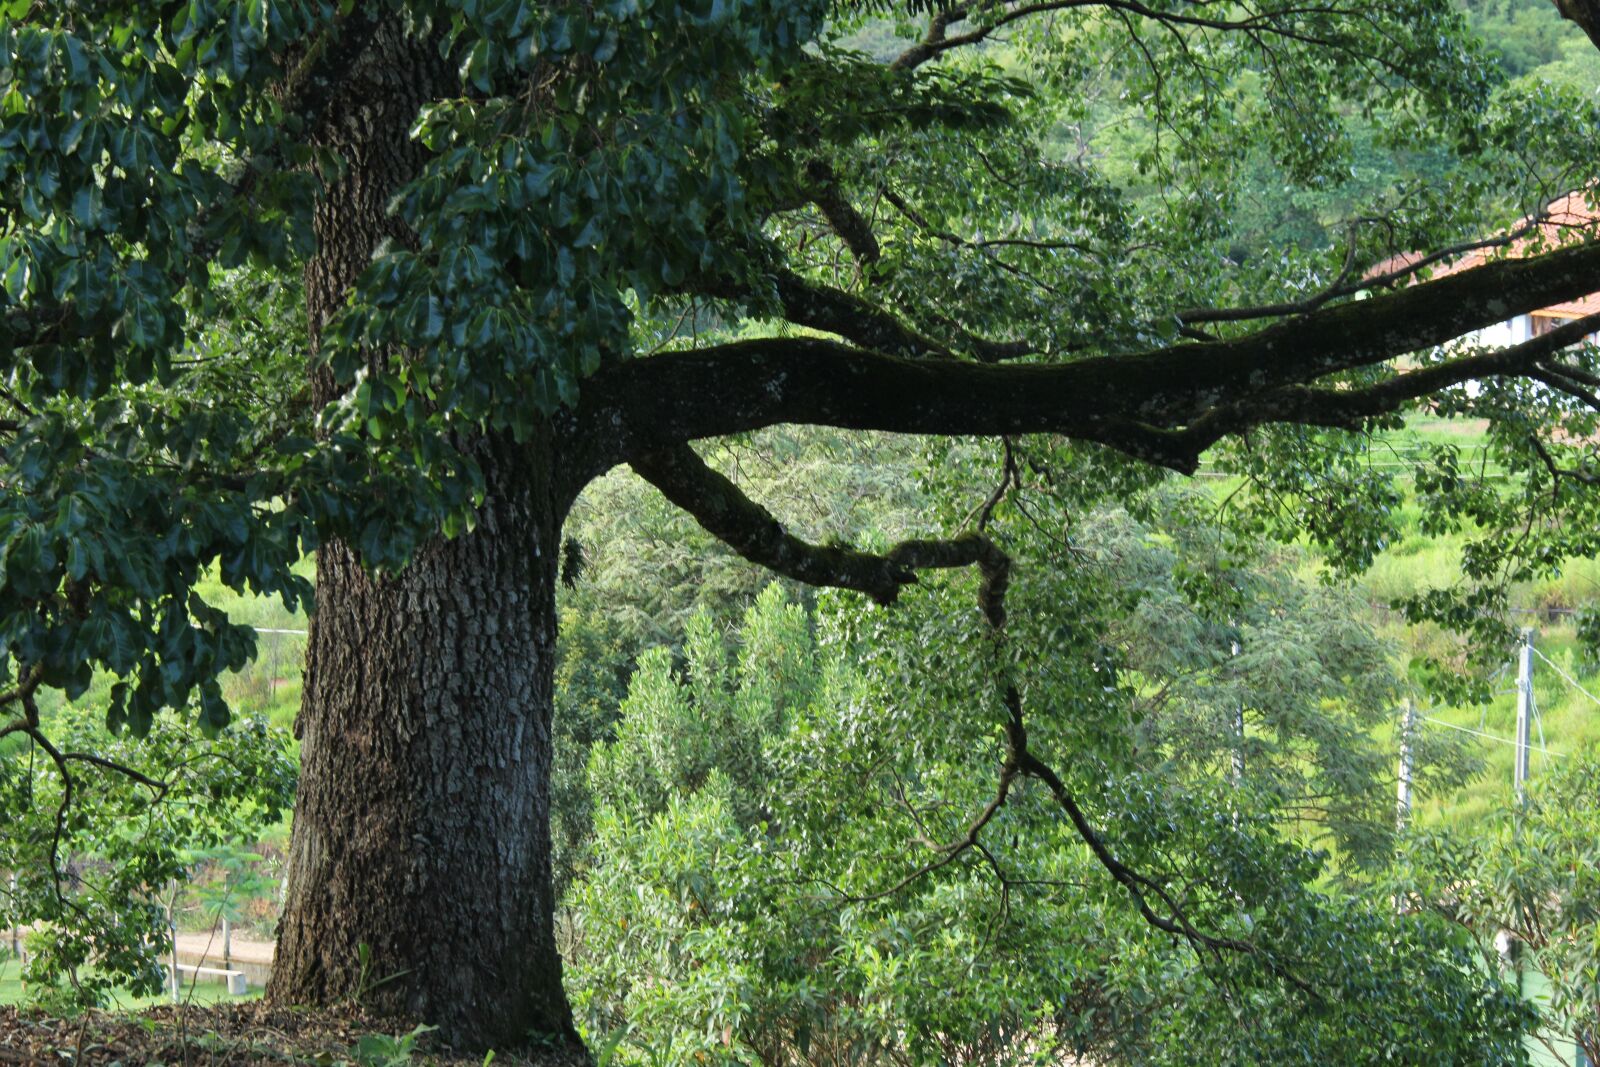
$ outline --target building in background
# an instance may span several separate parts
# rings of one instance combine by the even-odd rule
[[[1474,250],[1455,259],[1432,265],[1430,277],[1435,279],[1469,270],[1495,259],[1531,255],[1577,240],[1600,238],[1600,189],[1573,191],[1551,202],[1536,227],[1531,220],[1510,232],[1525,228],[1529,231],[1509,244]],[[1501,347],[1521,343],[1579,318],[1600,312],[1600,290],[1587,296],[1514,317],[1463,338],[1462,344]],[[1381,277],[1410,266],[1422,258],[1420,254],[1410,253],[1389,258],[1368,272],[1368,278]],[[1600,342],[1600,331],[1588,338],[1591,342]]]

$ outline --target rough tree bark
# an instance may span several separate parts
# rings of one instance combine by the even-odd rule
[[[1600,0],[1554,0],[1555,6],[1563,17],[1576,23],[1584,30],[1598,48],[1600,45]]]
[[[287,1005],[349,1002],[430,1022],[456,1043],[507,1046],[545,1035],[576,1044],[555,944],[548,826],[557,544],[569,497],[556,488],[554,448],[487,438],[473,447],[486,479],[487,497],[474,533],[427,544],[398,577],[374,577],[342,542],[325,545],[318,554],[316,601],[299,719],[302,765],[288,865],[288,890],[268,1000]],[[325,136],[348,166],[317,210],[318,253],[306,273],[312,344],[381,239],[410,240],[388,214],[389,199],[422,161],[422,150],[407,136],[420,104],[453,88],[456,73],[430,43],[382,27],[333,104]],[[332,400],[332,381],[316,373],[313,391],[319,404]]]
[[[433,541],[398,578],[375,578],[339,543],[319,552],[317,602],[299,721],[302,763],[289,866],[289,889],[268,998],[282,1003],[335,1003],[346,999],[434,1023],[456,1042],[506,1046],[535,1035],[573,1035],[552,927],[548,775],[551,757],[552,669],[556,637],[554,591],[560,511],[526,452],[488,444],[479,451],[491,489],[475,532],[449,542]]]

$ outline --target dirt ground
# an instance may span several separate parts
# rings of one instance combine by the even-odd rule
[[[430,1048],[423,1036],[410,1060],[388,1058],[399,1049],[390,1039],[410,1032],[411,1026],[393,1020],[269,1007],[258,1002],[234,1002],[205,1007],[162,1006],[135,1013],[90,1012],[76,1019],[58,1019],[9,1006],[0,1006],[0,1065],[50,1065],[60,1067],[237,1067],[259,1064],[314,1067],[387,1067],[391,1062],[444,1067],[484,1067],[483,1053],[465,1056]],[[496,1054],[494,1067],[579,1067],[587,1061],[566,1052],[555,1054]]]

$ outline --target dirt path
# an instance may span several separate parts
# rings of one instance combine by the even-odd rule
[[[40,1067],[76,1062],[79,1067],[121,1067],[126,1064],[181,1063],[193,1067],[225,1067],[346,1062],[357,1057],[356,1047],[366,1034],[399,1035],[410,1032],[411,1022],[344,1013],[273,1008],[255,1002],[187,1007],[158,1006],[136,1014],[93,1011],[71,1021],[0,1005],[0,1067]],[[502,1053],[494,1057],[495,1067],[578,1067],[586,1061],[569,1053]],[[485,1062],[484,1054],[454,1055],[433,1046],[424,1035],[417,1062],[442,1067],[478,1067]]]
[[[217,932],[179,933],[176,939],[180,959],[185,962],[202,962],[206,965],[220,965],[222,959],[223,939],[221,933]],[[232,938],[230,948],[230,959],[236,963],[247,963],[270,967],[274,959],[275,943],[241,939],[237,935]]]

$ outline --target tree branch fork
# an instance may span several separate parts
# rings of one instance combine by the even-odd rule
[[[1192,474],[1203,452],[1224,436],[1270,422],[1349,427],[1475,377],[1531,375],[1558,352],[1600,329],[1592,315],[1518,345],[1439,360],[1370,385],[1350,386],[1340,376],[1436,347],[1519,315],[1600,289],[1600,243],[1569,247],[1531,260],[1505,260],[1371,298],[1330,305],[1234,339],[1181,343],[1145,351],[1049,363],[984,363],[946,357],[925,348],[909,356],[842,339],[853,327],[881,337],[881,320],[853,317],[843,302],[831,305],[835,337],[771,337],[737,341],[610,364],[586,381],[567,430],[591,464],[584,476],[691,441],[788,423],[918,434],[976,436],[1051,433],[1111,447],[1147,462]]]
[[[1048,431],[1106,444],[1145,460],[1192,472],[1204,450],[1223,437],[1270,421],[1349,428],[1466,381],[1497,376],[1525,376],[1600,408],[1600,379],[1559,360],[1562,351],[1600,330],[1600,314],[1578,319],[1516,346],[1443,357],[1372,384],[1356,386],[1322,380],[1448,342],[1462,334],[1594,289],[1600,273],[1600,246],[1582,246],[1528,262],[1506,261],[1361,302],[1313,307],[1300,317],[1243,337],[1046,366],[975,364],[932,353],[908,359],[829,339],[783,338],[736,342],[613,365],[601,371],[584,395],[592,426],[598,411],[613,434],[619,458],[743,558],[805,584],[854,590],[888,606],[925,570],[975,567],[980,573],[978,604],[997,649],[1004,644],[1011,559],[981,528],[949,538],[903,541],[880,553],[806,542],[697,455],[689,440],[790,422],[906,432],[979,435]],[[1011,882],[981,837],[1025,777],[1041,782],[1103,870],[1127,893],[1143,921],[1207,954],[1256,953],[1251,941],[1201,930],[1191,919],[1181,892],[1123,862],[1096,829],[1063,778],[1030,747],[1020,691],[1004,665],[996,669],[1008,720],[995,794],[953,841],[924,840],[934,857],[892,884],[861,899],[891,896],[972,851],[982,855],[1006,888]],[[1271,962],[1280,975],[1304,989],[1306,984]]]

